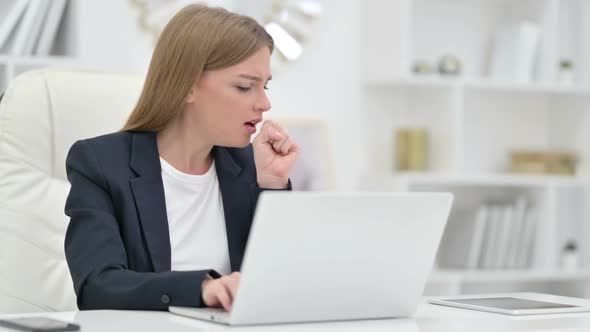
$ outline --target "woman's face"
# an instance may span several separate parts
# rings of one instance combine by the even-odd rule
[[[195,85],[187,97],[187,119],[192,123],[195,130],[210,144],[229,147],[243,147],[249,145],[251,136],[256,132],[255,124],[262,121],[262,114],[270,109],[271,105],[265,90],[267,83],[271,79],[270,70],[270,50],[264,47],[237,65],[217,70],[204,72],[201,79]]]

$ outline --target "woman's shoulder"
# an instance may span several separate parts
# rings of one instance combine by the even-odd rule
[[[123,132],[116,132],[79,140],[74,144],[82,144],[90,147],[94,152],[99,153],[105,152],[108,153],[115,153],[121,151],[128,151],[131,144],[132,137],[133,133],[131,132],[121,131]]]
[[[69,155],[88,154],[103,160],[116,160],[129,162],[131,156],[131,152],[134,139],[136,136],[144,138],[151,143],[152,139],[155,150],[155,133],[149,132],[136,132],[122,131],[102,135],[90,138],[82,139],[74,143],[70,149]]]
[[[156,138],[154,133],[128,132],[117,132],[80,140],[74,143],[71,148],[66,159],[66,166],[67,170],[74,169],[85,172],[96,177],[104,178],[125,177],[131,171],[129,167],[133,142],[138,137],[145,137],[152,145],[151,140]],[[154,141],[154,149],[156,149]]]

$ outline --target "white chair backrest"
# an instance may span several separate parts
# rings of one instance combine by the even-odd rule
[[[0,313],[76,310],[75,297],[64,253],[64,236],[69,219],[64,215],[64,207],[69,188],[65,170],[65,158],[70,147],[77,140],[96,136],[120,130],[135,105],[143,83],[143,77],[89,72],[72,72],[46,69],[24,73],[12,81],[0,104]]]

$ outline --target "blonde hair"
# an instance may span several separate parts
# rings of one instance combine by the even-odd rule
[[[136,105],[122,131],[160,131],[173,119],[177,116],[182,109],[183,102],[194,83],[198,81],[204,71],[225,68],[239,63],[262,48],[267,46],[272,54],[274,43],[272,37],[252,18],[230,12],[224,9],[197,4],[191,4],[179,11],[164,28],[155,47],[142,92]]]

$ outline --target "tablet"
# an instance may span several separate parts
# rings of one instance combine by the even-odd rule
[[[20,317],[22,318],[0,319],[0,327],[5,327],[21,331],[34,332],[48,332],[71,331],[80,331],[80,326],[72,323],[43,317]]]
[[[435,304],[497,313],[512,315],[550,314],[576,312],[585,312],[590,311],[590,307],[565,303],[549,302],[517,297],[502,296],[500,297],[484,297],[462,298],[443,298],[430,300],[430,303]]]

